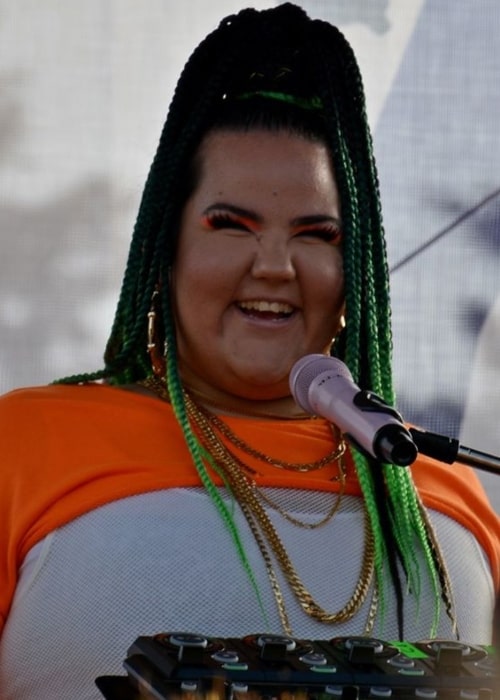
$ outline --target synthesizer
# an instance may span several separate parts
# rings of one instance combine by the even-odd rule
[[[284,700],[373,700],[383,698],[394,700],[500,700],[499,657],[492,647],[438,639],[415,642],[389,642],[367,637],[341,637],[312,641],[277,635],[254,634],[239,638],[214,638],[186,632],[172,632],[138,637],[130,647],[123,664],[126,674],[122,677],[104,676],[95,680],[99,689],[107,700],[164,700],[172,698],[191,700],[252,700],[256,698]]]

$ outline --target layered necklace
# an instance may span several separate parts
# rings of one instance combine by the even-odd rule
[[[301,580],[279,535],[266,509],[267,505],[294,526],[312,530],[324,526],[333,518],[339,509],[345,489],[345,466],[343,458],[346,450],[346,444],[334,426],[330,425],[336,446],[330,453],[312,463],[295,463],[273,458],[254,448],[234,433],[220,417],[197,402],[191,393],[184,389],[184,399],[191,426],[203,447],[210,456],[209,463],[227,485],[238,503],[262,555],[275,599],[282,627],[286,634],[293,635],[281,588],[274,566],[276,562],[295,597],[306,614],[322,623],[332,624],[347,622],[357,613],[367,598],[373,578],[374,566],[374,543],[366,512],[364,520],[364,550],[360,574],[351,597],[341,609],[335,612],[328,612],[315,601]],[[339,491],[333,504],[324,517],[313,523],[302,521],[288,513],[256,484],[257,471],[236,454],[235,449],[264,464],[289,471],[304,473],[318,470],[337,461],[339,473],[331,479],[339,482]],[[166,401],[170,401],[165,381],[153,375],[139,383]],[[374,585],[364,633],[369,634],[373,627],[378,601],[376,586]]]

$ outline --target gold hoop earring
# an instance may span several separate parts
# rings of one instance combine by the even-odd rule
[[[154,375],[159,377],[163,377],[165,373],[167,348],[167,343],[164,339],[163,350],[163,355],[159,349],[158,336],[161,336],[159,328],[161,321],[160,292],[156,287],[152,295],[150,309],[147,315],[148,322],[147,325],[147,350],[149,354]]]
[[[339,342],[343,335],[346,325],[345,315],[341,315],[339,319],[339,326],[336,335],[332,339],[330,347],[330,355],[334,355],[337,346]]]

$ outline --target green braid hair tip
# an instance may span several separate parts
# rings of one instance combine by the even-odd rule
[[[207,449],[200,444],[200,453],[203,459],[205,459],[214,472],[220,477],[227,491],[231,497],[231,517],[234,517],[236,500],[233,490],[226,476],[217,464],[213,457]]]
[[[236,96],[236,99],[250,99],[256,97],[262,97],[283,102],[294,105],[303,109],[309,110],[320,111],[323,109],[323,101],[318,97],[304,98],[292,95],[292,94],[275,91],[261,90],[256,90],[242,93]]]
[[[388,464],[385,468],[385,479],[393,502],[408,504],[398,515],[391,514],[391,518],[395,536],[403,558],[407,576],[407,584],[418,600],[421,591],[420,570],[414,547],[415,533],[414,518],[412,514],[413,508],[413,489],[407,472],[402,471],[400,467],[396,467]]]
[[[404,564],[407,572],[407,586],[415,596],[417,617],[421,609],[422,575],[415,550],[415,538],[422,543],[424,559],[434,596],[434,608],[431,626],[431,633],[435,636],[441,614],[441,587],[430,545],[427,538],[426,518],[422,503],[408,474],[397,467],[390,465],[387,470],[387,481],[392,482],[393,492],[399,502],[404,502],[407,506],[402,510],[406,517],[394,521],[394,528],[404,560]]]
[[[269,628],[269,621],[255,575],[246,554],[240,534],[232,513],[224,501],[206,469],[203,460],[207,453],[193,432],[187,415],[185,403],[182,392],[182,388],[173,349],[169,351],[167,358],[167,385],[173,410],[182,430],[195,467],[202,483],[217,509],[230,534],[240,559],[254,592],[265,623]],[[213,460],[210,456],[209,463],[213,466]]]

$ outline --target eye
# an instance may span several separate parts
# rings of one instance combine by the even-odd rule
[[[333,226],[315,226],[317,227],[306,228],[299,231],[297,235],[302,238],[308,238],[317,239],[333,245],[339,245],[342,241],[342,231],[339,227]]]
[[[224,212],[211,212],[204,217],[204,223],[206,227],[212,230],[221,230],[228,229],[247,232],[251,230],[248,225],[237,216]]]

